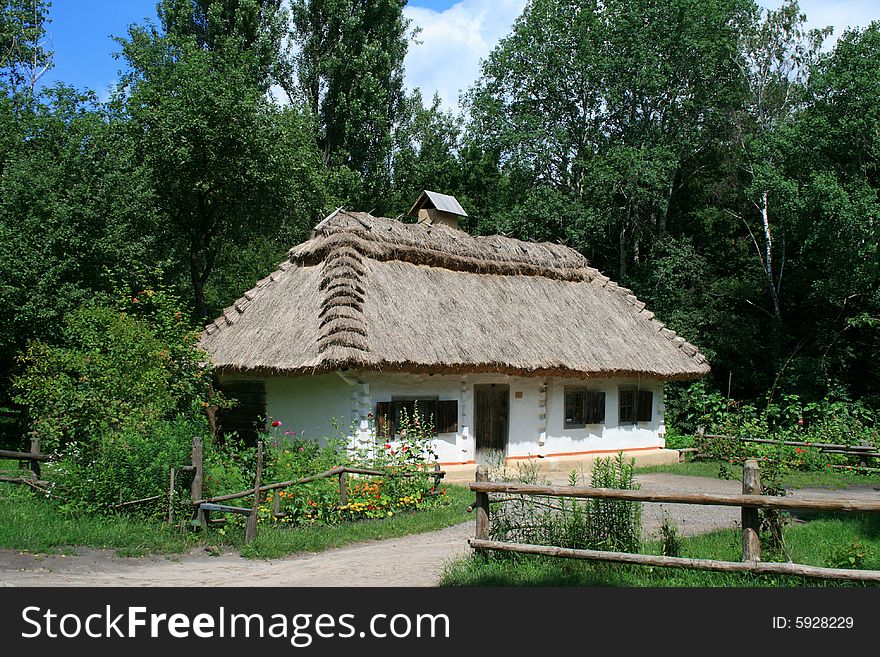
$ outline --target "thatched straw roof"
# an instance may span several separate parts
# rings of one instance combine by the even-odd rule
[[[363,213],[337,211],[315,227],[311,239],[290,250],[288,259],[206,327],[201,340],[219,372],[250,372],[264,374],[300,374],[342,368],[448,373],[497,372],[529,376],[643,376],[671,380],[698,378],[710,371],[704,355],[657,320],[633,294],[599,273],[577,252],[563,245],[525,242],[500,236],[476,237],[443,225],[408,224]]]

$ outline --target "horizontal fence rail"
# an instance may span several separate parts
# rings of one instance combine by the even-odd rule
[[[869,452],[876,451],[876,447],[872,445],[850,445],[827,443],[785,440],[781,441],[765,438],[757,438],[745,436],[737,436],[714,434],[703,434],[697,433],[696,437],[700,438],[717,439],[738,440],[742,442],[750,442],[764,444],[772,444],[790,446],[813,447],[822,450],[842,450],[858,454],[865,451]]]
[[[36,453],[30,452],[24,452],[8,450],[0,450],[0,458],[9,459],[29,460],[33,461],[46,462],[53,461],[58,459],[57,455]]]
[[[839,499],[832,500],[818,499],[793,498],[778,496],[752,495],[730,495],[695,493],[674,493],[582,487],[547,486],[501,482],[473,482],[468,485],[472,491],[484,493],[499,493],[561,497],[608,499],[645,502],[693,504],[797,510],[855,512],[880,512],[880,500],[874,502]]]
[[[345,474],[355,474],[371,476],[425,476],[439,479],[445,476],[446,472],[438,469],[416,473],[396,473],[387,471],[373,470],[343,466],[337,466],[321,473],[299,479],[259,486],[259,493],[296,486],[322,479],[329,478]],[[207,503],[219,502],[242,498],[254,495],[254,488],[244,491],[202,499],[193,500],[192,505],[197,506]]]
[[[475,539],[469,539],[470,546],[476,549],[484,549],[589,560],[597,560],[638,565],[646,565],[715,571],[720,572],[747,572],[761,574],[775,574],[798,575],[813,578],[858,581],[880,582],[880,571],[826,568],[809,566],[799,564],[755,561],[731,562],[706,559],[698,559],[652,555],[567,548]]]

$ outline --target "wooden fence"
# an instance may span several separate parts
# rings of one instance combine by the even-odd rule
[[[660,492],[581,487],[528,485],[510,482],[488,482],[486,467],[479,466],[476,479],[469,488],[477,494],[472,508],[475,513],[475,537],[468,541],[475,550],[491,550],[622,563],[726,572],[747,572],[759,574],[783,574],[825,579],[871,582],[880,582],[880,571],[828,568],[791,563],[761,562],[758,509],[767,509],[836,512],[880,512],[880,502],[843,499],[811,499],[761,495],[760,475],[757,460],[748,460],[744,467],[742,495],[729,495],[677,492]],[[491,526],[490,497],[492,493],[578,498],[731,506],[741,507],[742,533],[742,561],[736,562],[569,548],[527,544],[490,540]]]
[[[850,466],[839,464],[831,464],[833,468],[846,468],[857,467],[861,470],[868,471],[880,471],[880,468],[868,467],[867,460],[880,458],[880,452],[876,446],[868,444],[855,445],[787,440],[782,441],[764,438],[758,438],[746,436],[736,436],[713,434],[707,434],[702,431],[697,431],[694,437],[696,446],[679,450],[681,456],[688,454],[696,458],[710,458],[710,455],[703,453],[701,444],[708,440],[740,441],[738,442],[790,446],[816,449],[822,453],[844,455],[855,457],[859,460],[859,466]]]
[[[40,453],[40,439],[32,435],[30,442],[30,451],[26,452],[7,450],[0,450],[0,459],[19,459],[19,469],[22,473],[18,476],[0,475],[0,482],[4,482],[24,484],[34,487],[47,486],[49,482],[41,480],[41,463],[57,460],[54,455]],[[26,469],[30,471],[25,474]]]
[[[201,464],[193,483],[192,495],[195,519],[202,527],[206,527],[209,521],[208,514],[214,512],[243,514],[247,516],[245,539],[246,543],[256,537],[257,512],[261,495],[267,492],[284,489],[323,479],[338,478],[339,506],[347,505],[348,490],[347,475],[394,477],[428,476],[434,479],[434,490],[438,489],[440,481],[446,474],[437,463],[432,471],[418,472],[397,472],[338,466],[323,472],[298,479],[262,485],[262,442],[258,442],[257,472],[254,487],[244,491],[202,499]],[[224,505],[219,503],[253,496],[253,504],[251,508]],[[274,517],[280,518],[286,515],[280,511],[280,496],[274,495],[272,513]],[[193,462],[196,463],[195,446]],[[198,489],[196,489],[196,479],[198,479]],[[198,456],[201,460],[201,450]]]
[[[204,498],[204,454],[202,437],[196,436],[193,440],[190,464],[169,468],[167,500],[167,522],[170,527],[174,520],[174,503],[178,476],[182,473],[192,473],[190,492],[193,508],[193,519],[199,527],[207,528],[210,512],[241,514],[247,516],[245,542],[251,541],[256,535],[257,511],[261,495],[269,491],[283,489],[322,479],[334,477],[338,479],[339,493],[339,506],[346,506],[348,492],[347,475],[394,477],[433,476],[435,491],[446,473],[436,463],[432,471],[416,472],[397,472],[338,466],[324,472],[298,479],[264,485],[262,481],[263,459],[263,442],[258,440],[257,468],[254,486],[246,491]],[[0,458],[15,459],[32,464],[29,476],[0,476],[0,482],[25,484],[45,492],[41,487],[51,482],[40,480],[40,463],[56,460],[57,456],[40,453],[39,440],[32,437],[30,452],[0,450]],[[126,501],[121,500],[111,508],[118,509],[159,500],[167,496],[159,494],[144,498]],[[252,507],[238,507],[219,503],[253,496]],[[280,512],[280,496],[274,496],[272,513],[277,519],[286,515]]]

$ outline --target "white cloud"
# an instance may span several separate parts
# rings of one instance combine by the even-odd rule
[[[408,5],[404,10],[405,17],[412,19],[412,25],[422,28],[417,38],[420,43],[411,43],[405,62],[407,88],[419,87],[428,102],[438,92],[445,109],[458,110],[459,97],[479,76],[481,59],[486,58],[500,39],[509,33],[514,20],[520,15],[526,0],[463,0],[442,12]]]

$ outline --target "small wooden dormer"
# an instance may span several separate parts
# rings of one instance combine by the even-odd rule
[[[468,215],[457,200],[452,196],[431,191],[425,190],[420,195],[418,199],[409,211],[410,215],[418,218],[419,223],[442,224],[459,230],[459,220]]]

